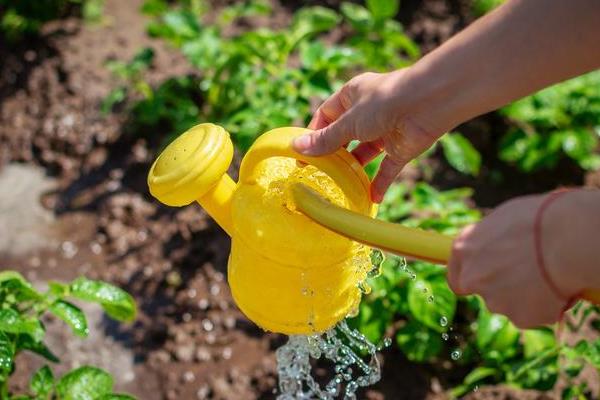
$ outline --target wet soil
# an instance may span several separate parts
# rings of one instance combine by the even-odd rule
[[[0,252],[0,269],[18,269],[41,288],[48,279],[68,281],[81,274],[120,285],[134,295],[140,308],[139,318],[130,325],[114,324],[95,309],[87,308],[94,334],[80,345],[58,321],[48,320],[49,342],[64,362],[56,371],[88,363],[101,366],[114,373],[118,389],[137,395],[141,399],[273,399],[276,385],[274,350],[285,338],[261,331],[236,309],[225,280],[229,238],[197,205],[175,210],[158,204],[147,193],[145,176],[157,150],[157,144],[124,132],[125,114],[117,113],[106,116],[99,113],[99,104],[115,84],[104,65],[108,59],[129,59],[142,47],[151,46],[157,55],[148,76],[151,85],[173,75],[191,72],[181,55],[144,34],[145,19],[138,11],[142,1],[106,0],[105,21],[99,25],[88,25],[73,17],[45,25],[40,38],[16,44],[0,42],[0,162],[0,175],[19,165],[36,166],[53,184],[39,186],[35,197],[49,216],[44,223],[29,224],[29,246],[18,252],[6,245]],[[442,399],[446,388],[459,382],[463,372],[450,366],[440,369],[412,364],[395,349],[383,351],[383,380],[361,396],[370,399]],[[404,0],[399,17],[407,30],[428,51],[470,22],[466,1]],[[439,160],[434,162],[434,183],[441,187],[474,185],[478,205],[487,207],[511,196],[550,187],[557,179],[552,175],[545,184],[532,177],[514,178],[510,171],[505,172],[512,180],[496,186],[485,184],[496,164],[488,164],[481,179],[463,178]],[[460,128],[474,141],[493,141],[499,129],[495,117],[483,117]],[[543,399],[552,397],[500,387],[483,389],[468,396],[474,399]],[[42,363],[36,357],[26,355],[22,359],[13,385],[23,387],[32,371]],[[301,2],[284,2],[278,6],[278,21],[284,21]],[[20,207],[36,207],[15,200],[5,213],[14,213]],[[584,177],[566,171],[565,182],[580,183]],[[0,234],[3,238],[14,232],[3,224]],[[41,236],[51,239],[39,243]],[[8,184],[0,190],[11,191]],[[334,6],[340,2],[325,2]]]

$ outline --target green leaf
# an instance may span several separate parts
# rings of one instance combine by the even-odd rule
[[[477,336],[476,340],[477,346],[483,358],[487,360],[493,360],[500,361],[508,359],[514,356],[518,351],[519,330],[503,315],[493,314],[482,308],[480,311],[477,323]]]
[[[57,301],[49,307],[49,311],[69,325],[75,334],[81,337],[86,337],[89,332],[85,315],[81,309],[71,303],[60,300]]]
[[[577,160],[586,156],[595,150],[598,144],[598,139],[591,131],[584,129],[576,129],[564,132],[563,135],[562,147],[566,154]]]
[[[440,333],[445,332],[447,328],[439,323],[443,317],[447,319],[448,323],[452,323],[456,309],[456,297],[447,284],[445,277],[441,275],[432,276],[424,279],[417,273],[417,278],[409,282],[408,291],[408,303],[409,309],[413,317],[420,322],[431,329]]]
[[[366,299],[360,303],[359,309],[359,313],[357,317],[353,319],[353,325],[357,327],[363,335],[364,335],[373,343],[377,343],[381,341],[385,333],[387,328],[392,321],[392,314],[390,308],[386,307],[382,298],[378,298],[373,300]]]
[[[297,40],[305,36],[314,35],[321,32],[327,31],[335,27],[341,19],[334,10],[319,6],[314,6],[312,7],[306,7],[301,9],[295,13],[291,29],[293,38]]]
[[[27,282],[25,278],[18,272],[8,270],[10,271],[4,271],[0,272],[0,284],[10,280],[17,280],[22,282],[25,283]]]
[[[515,383],[525,388],[536,389],[546,391],[553,388],[558,378],[558,349],[550,349],[538,354],[538,355],[532,359],[526,361],[518,360],[507,374],[506,379],[509,383]]]
[[[16,295],[17,301],[40,299],[42,295],[36,291],[28,281],[19,273],[15,271],[4,271],[0,273],[0,288],[4,288]]]
[[[41,356],[50,361],[55,362],[59,362],[59,360],[44,343],[40,340],[41,341],[34,340],[31,336],[27,335],[19,335],[17,339],[17,346],[16,344],[17,351],[22,350],[28,350],[33,352]]]
[[[475,176],[479,173],[481,162],[481,155],[465,137],[459,133],[446,133],[440,140],[443,150],[445,156],[450,165],[457,170],[463,173]]]
[[[473,0],[471,8],[475,16],[481,16],[489,12],[498,6],[503,3],[504,0]]]
[[[438,355],[443,348],[443,341],[439,333],[424,326],[415,321],[411,321],[397,331],[396,342],[408,359],[414,362],[425,362],[430,361]]]
[[[88,366],[84,366],[68,373],[59,380],[56,386],[56,393],[61,400],[95,400],[105,395],[111,394],[113,385],[113,378],[106,372],[98,368]]]
[[[377,19],[383,19],[392,18],[398,13],[399,7],[399,0],[367,0],[366,3],[369,10],[373,16]]]
[[[54,377],[52,372],[50,368],[46,365],[39,369],[33,376],[30,383],[30,389],[35,395],[46,399],[53,389],[54,385]]]
[[[476,387],[478,383],[485,379],[499,374],[501,372],[494,368],[488,367],[477,367],[468,374],[464,379],[463,384],[453,387],[450,391],[451,398],[461,398]]]
[[[4,333],[0,331],[0,376],[11,372],[13,368],[13,361],[15,356],[12,344],[10,338]]]
[[[497,375],[499,371],[497,369],[489,367],[478,367],[473,370],[464,378],[463,382],[468,385],[473,385],[480,382],[485,379],[493,376]]]
[[[557,345],[554,333],[550,328],[540,328],[538,329],[525,330],[523,333],[523,338],[524,354],[526,358],[534,358],[543,352],[556,347]]]
[[[134,300],[131,295],[119,288],[105,282],[91,280],[81,277],[72,282],[70,286],[70,292],[72,296],[82,300],[99,303],[110,317],[120,321],[131,321],[135,319],[136,313],[136,306]]]
[[[0,331],[16,334],[25,334],[29,335],[36,340],[41,340],[43,337],[45,332],[40,322],[34,318],[25,318],[16,311],[12,309],[4,309],[0,311]]]
[[[343,15],[349,22],[355,30],[360,31],[365,31],[372,22],[373,17],[369,10],[364,7],[360,5],[347,2],[342,2],[340,9]]]

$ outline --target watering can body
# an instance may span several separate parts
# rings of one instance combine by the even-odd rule
[[[321,226],[295,208],[292,189],[294,183],[301,182],[335,205],[368,218],[374,217],[377,208],[369,199],[369,181],[360,164],[344,149],[326,157],[307,157],[294,152],[289,145],[294,138],[309,131],[302,128],[279,128],[261,135],[248,151],[241,164],[238,183],[234,183],[225,173],[232,158],[233,149],[227,132],[214,124],[201,124],[183,134],[166,148],[151,168],[148,180],[151,193],[165,204],[179,207],[197,200],[233,239],[228,266],[228,280],[236,304],[247,317],[266,330],[288,334],[313,334],[327,330],[357,308],[361,295],[359,284],[365,280],[370,268],[370,248],[335,233]],[[296,159],[310,165],[299,169]]]

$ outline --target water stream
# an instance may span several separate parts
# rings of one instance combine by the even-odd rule
[[[332,400],[340,398],[347,400],[356,400],[356,391],[361,387],[365,387],[376,383],[381,377],[380,365],[376,355],[378,347],[368,341],[365,336],[356,330],[349,328],[345,320],[321,335],[300,335],[290,336],[288,342],[276,351],[279,380],[279,392],[278,400]],[[311,373],[312,369],[311,359],[316,360],[324,358],[333,364],[334,375],[323,387],[317,382]],[[365,359],[360,354],[366,354]]]

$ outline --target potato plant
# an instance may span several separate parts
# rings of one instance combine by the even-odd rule
[[[69,300],[74,299],[99,304],[108,316],[118,321],[130,321],[135,318],[136,308],[133,298],[126,292],[105,282],[91,280],[81,277],[68,284],[50,282],[47,292],[39,292],[19,273],[12,271],[0,272],[0,398],[9,400],[123,400],[134,399],[130,396],[113,393],[113,379],[106,371],[90,366],[85,366],[72,370],[59,378],[54,376],[50,367],[46,364],[32,376],[27,393],[16,394],[9,392],[9,379],[14,371],[17,357],[23,351],[32,352],[53,363],[59,362],[58,358],[44,343],[45,329],[42,319],[45,314],[50,314],[66,323],[76,336],[84,337],[88,335],[87,321],[84,312]]]
[[[564,156],[572,159],[584,170],[600,170],[599,138],[600,134],[600,71],[596,71],[548,88],[509,105],[501,110],[502,115],[508,118],[512,126],[500,143],[499,156],[504,160],[515,165],[525,173],[545,168],[553,168]]]
[[[222,9],[210,24],[205,23],[206,4],[201,1],[182,1],[173,6],[159,0],[145,2],[143,10],[155,18],[148,28],[149,34],[166,40],[179,49],[197,70],[195,75],[168,79],[150,93],[134,89],[139,85],[137,77],[129,80],[131,89],[128,93],[136,99],[131,108],[134,129],[139,132],[149,127],[161,126],[171,134],[177,134],[201,120],[214,122],[226,127],[242,150],[247,149],[257,135],[276,126],[305,125],[312,105],[328,96],[354,71],[365,69],[379,70],[407,65],[419,56],[418,48],[402,31],[400,24],[393,19],[398,9],[398,1],[368,1],[365,7],[356,4],[342,3],[340,12],[320,6],[299,8],[288,26],[278,29],[265,28],[249,29],[228,35],[228,30],[236,21],[248,17],[270,15],[272,10],[269,2],[257,0],[242,2]],[[341,25],[352,32],[348,39],[337,45],[325,44],[324,35]],[[127,99],[126,91],[121,87],[118,92],[113,92],[106,109]]]
[[[4,35],[10,41],[18,40],[24,36],[38,33],[42,24],[48,21],[60,18],[66,15],[74,8],[78,8],[85,19],[90,20],[97,20],[101,18],[103,9],[103,0],[46,0],[34,1],[12,0],[0,0],[0,34]]]

